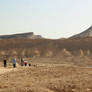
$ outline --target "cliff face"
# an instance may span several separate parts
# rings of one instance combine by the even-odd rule
[[[1,34],[0,39],[6,39],[19,38],[26,38],[35,39],[39,39],[43,38],[39,35],[34,35],[34,33],[32,32],[28,32],[30,33],[22,33],[18,34],[6,35],[2,35]]]
[[[73,36],[71,38],[84,37],[92,37],[92,26],[83,32]]]

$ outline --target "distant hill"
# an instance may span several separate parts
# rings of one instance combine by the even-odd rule
[[[86,54],[92,53],[92,37],[88,37],[90,38],[75,38],[71,39],[73,38],[68,39],[58,40],[42,39],[31,39],[23,38],[19,39],[21,38],[15,39],[8,39],[0,40],[0,56],[4,55],[8,55],[10,56],[14,55],[21,56],[31,57],[32,55],[33,57],[36,56],[40,57],[47,56],[60,56],[64,55],[63,51],[64,52],[69,54],[69,52],[73,55],[78,54],[79,56],[79,53],[83,51]]]
[[[92,37],[92,26],[90,27],[86,30],[83,32],[73,36],[71,38],[84,37]]]
[[[1,34],[0,39],[6,39],[19,38],[26,38],[35,39],[39,39],[43,38],[39,35],[34,35],[34,33],[33,32],[30,32],[26,33],[22,33],[9,35],[2,35]]]

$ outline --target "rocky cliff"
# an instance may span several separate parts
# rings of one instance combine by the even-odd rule
[[[71,37],[71,38],[84,37],[92,37],[92,26],[90,27],[86,30],[81,33],[78,34]]]
[[[26,38],[35,39],[39,39],[43,38],[39,35],[34,35],[34,33],[32,32],[28,32],[30,33],[22,33],[9,35],[2,35],[1,34],[0,39],[6,39],[19,38]]]

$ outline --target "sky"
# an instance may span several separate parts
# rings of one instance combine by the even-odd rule
[[[11,34],[19,33],[34,32],[34,34],[39,35],[41,35],[46,38],[56,39],[61,38],[66,38],[79,33],[85,30],[92,25],[92,0],[0,0],[0,35],[4,35]]]

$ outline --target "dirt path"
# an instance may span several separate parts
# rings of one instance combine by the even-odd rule
[[[4,67],[0,67],[0,74],[5,74],[3,73],[10,72],[16,70],[20,67],[20,65],[16,63],[16,66],[18,67],[14,68],[13,68],[12,64],[5,68]]]
[[[5,74],[3,73],[9,72],[14,70],[14,68],[7,68],[1,67],[0,70],[0,74]],[[16,67],[15,71],[17,69]]]

